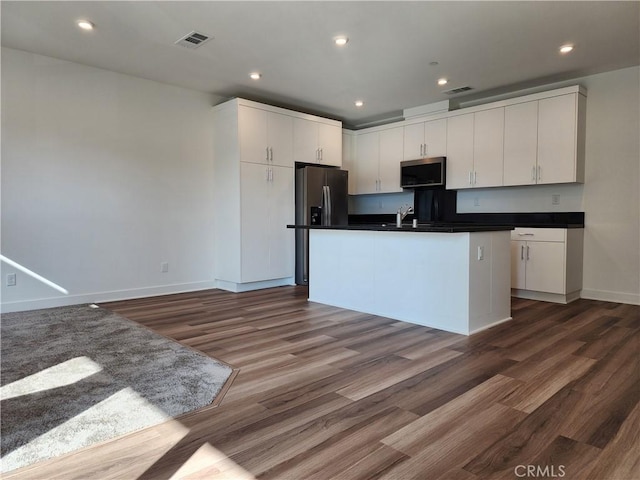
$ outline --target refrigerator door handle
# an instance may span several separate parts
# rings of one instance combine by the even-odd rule
[[[325,184],[322,188],[322,225],[330,225],[331,213],[330,188]]]
[[[327,214],[326,218],[327,220],[326,225],[331,225],[332,223],[332,209],[331,192],[331,188],[330,186],[326,186],[327,196],[327,200],[326,204],[327,210]]]

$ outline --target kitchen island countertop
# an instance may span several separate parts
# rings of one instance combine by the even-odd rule
[[[375,224],[360,224],[324,226],[320,225],[287,225],[287,228],[317,230],[344,230],[367,231],[417,232],[464,233],[513,230],[514,226],[502,225],[464,224],[442,223],[420,224],[414,229],[411,224],[405,224],[401,227],[397,227],[395,223],[377,223]]]

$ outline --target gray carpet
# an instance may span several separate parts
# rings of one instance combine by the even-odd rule
[[[6,472],[44,459],[53,457],[149,426],[211,403],[231,373],[230,368],[204,355],[154,333],[125,318],[103,309],[86,305],[4,314],[1,319],[1,471]]]

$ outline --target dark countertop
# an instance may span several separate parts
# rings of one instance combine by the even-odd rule
[[[456,213],[447,218],[443,218],[443,224],[450,225],[475,225],[488,226],[493,225],[536,228],[584,228],[584,212],[532,212],[528,213]],[[386,223],[395,225],[395,214],[350,214],[349,219],[349,224],[367,224]],[[411,223],[412,215],[406,216],[405,222]]]
[[[325,226],[315,225],[311,226],[307,225],[287,225],[287,228],[323,230],[340,230],[363,231],[380,231],[403,232],[427,232],[450,233],[464,233],[494,231],[506,231],[515,229],[511,226],[468,224],[447,224],[443,223],[425,224],[419,224],[417,228],[413,228],[411,224],[404,224],[399,229],[395,223],[358,224]]]

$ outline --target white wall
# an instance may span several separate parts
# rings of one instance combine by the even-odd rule
[[[19,272],[16,286],[6,287],[6,274],[16,271],[2,264],[2,311],[150,295],[212,287],[213,283],[213,172],[210,116],[211,98],[206,94],[16,50],[2,48],[2,224],[2,254],[69,290],[67,297]],[[169,272],[160,273],[160,262],[169,262]]]

